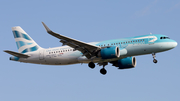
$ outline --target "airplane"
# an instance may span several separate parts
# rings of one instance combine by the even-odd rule
[[[12,27],[12,31],[18,48],[18,52],[8,51],[10,50],[5,50],[3,51],[11,55],[10,60],[22,62],[26,63],[30,63],[48,65],[67,65],[83,63],[87,63],[90,68],[95,68],[95,63],[97,63],[97,65],[102,66],[102,69],[100,69],[100,73],[104,75],[108,72],[105,68],[105,66],[109,63],[118,68],[119,69],[127,69],[134,68],[136,65],[136,59],[134,56],[144,55],[148,54],[152,54],[154,63],[157,63],[156,57],[156,53],[163,52],[174,48],[177,46],[177,42],[171,39],[167,36],[166,35],[152,34],[133,37],[127,38],[118,39],[95,42],[86,43],[66,36],[56,33],[49,29],[46,24],[42,22],[43,25],[47,32],[48,33],[53,36],[59,39],[62,44],[62,46],[61,47],[49,48],[46,49],[41,47],[23,30],[20,26]]]

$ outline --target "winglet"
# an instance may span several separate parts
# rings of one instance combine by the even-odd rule
[[[43,21],[42,23],[44,27],[48,33],[52,32]]]

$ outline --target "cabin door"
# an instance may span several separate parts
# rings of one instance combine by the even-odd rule
[[[44,58],[44,50],[40,50],[39,53],[39,60],[43,60]]]

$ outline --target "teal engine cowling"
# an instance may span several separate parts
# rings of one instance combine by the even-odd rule
[[[112,47],[108,47],[101,49],[98,53],[98,57],[102,57],[102,59],[108,59],[115,58],[119,58],[120,56],[120,52],[119,47],[113,46]]]
[[[129,57],[125,58],[118,60],[118,65],[119,69],[125,69],[134,68],[136,65],[136,58],[134,57]]]
[[[113,66],[118,67],[120,68],[118,69],[127,69],[134,68],[136,65],[136,58],[134,57],[126,57],[128,58],[124,58],[117,61],[109,62],[113,64]]]

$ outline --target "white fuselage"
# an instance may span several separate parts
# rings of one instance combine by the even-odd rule
[[[139,39],[137,38],[123,39],[106,41],[98,42],[97,41],[95,45],[100,47],[111,46],[118,46],[120,49],[120,56],[119,58],[107,59],[102,59],[101,57],[97,57],[92,60],[91,59],[87,59],[80,51],[75,50],[72,48],[68,46],[64,46],[60,47],[45,49],[38,49],[40,50],[33,52],[31,52],[25,53],[31,56],[28,58],[20,58],[19,61],[23,62],[39,64],[52,65],[64,65],[82,63],[89,63],[90,61],[97,62],[108,62],[118,60],[126,57],[133,56],[148,54],[161,52],[169,50],[177,46],[177,42],[173,41],[174,40],[168,41],[161,41],[155,42],[159,39],[156,39],[157,37],[150,41],[150,38],[144,37],[146,38],[140,37]]]

